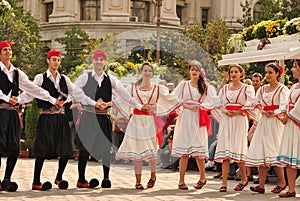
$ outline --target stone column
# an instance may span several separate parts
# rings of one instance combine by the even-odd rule
[[[118,22],[129,22],[130,10],[130,4],[129,6],[130,1],[128,0],[102,0],[101,11],[101,21],[106,21],[111,22],[109,21]]]
[[[17,5],[20,6],[24,7],[23,8],[26,12],[31,11],[32,16],[36,19],[39,20],[40,20],[41,16],[40,15],[40,8],[41,10],[40,1],[38,0],[24,0],[23,3],[18,3],[17,1]]]
[[[176,11],[176,0],[162,0],[161,15],[161,23],[164,24],[168,24],[178,26],[180,26],[180,20],[177,16]]]
[[[53,5],[53,12],[49,17],[49,22],[66,22],[75,21],[75,13],[74,13],[76,6],[77,5],[75,4],[79,2],[77,0],[76,3],[70,3],[70,1],[64,0],[54,0]]]

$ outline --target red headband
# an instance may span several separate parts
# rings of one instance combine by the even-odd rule
[[[97,58],[101,58],[105,60],[107,60],[107,57],[104,51],[100,50],[96,50],[93,55],[92,59]]]
[[[12,50],[12,43],[8,41],[3,41],[1,42],[0,43],[0,50],[1,50],[5,47],[10,47]]]
[[[50,51],[49,52],[47,58],[49,59],[53,56],[61,57],[60,51],[58,50],[54,50],[54,49]]]

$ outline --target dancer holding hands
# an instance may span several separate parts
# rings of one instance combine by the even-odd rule
[[[190,62],[189,71],[190,80],[185,81],[181,81],[174,91],[174,94],[183,101],[182,108],[175,126],[172,152],[172,156],[180,157],[179,170],[180,176],[178,188],[184,190],[189,189],[184,180],[189,158],[191,156],[195,157],[201,177],[193,188],[200,189],[205,185],[207,181],[205,177],[205,158],[208,158],[208,131],[210,124],[210,119],[207,113],[206,109],[214,103],[220,103],[219,99],[213,86],[206,83],[204,79],[203,69],[201,63],[198,61],[194,60]]]
[[[297,169],[300,169],[300,134],[299,136],[300,128],[300,58],[294,60],[294,64],[292,69],[293,77],[298,79],[298,83],[297,83],[292,86],[288,100],[288,112],[284,113],[284,117],[281,119],[284,124],[286,124],[283,131],[281,143],[278,156],[277,157],[277,161],[286,166],[286,170],[288,182],[288,191],[279,195],[279,197],[295,197],[296,195],[295,189],[296,183]]]
[[[220,122],[218,136],[218,142],[215,155],[215,160],[218,162],[222,162],[222,169],[223,181],[219,192],[227,192],[227,182],[229,167],[230,163],[237,162],[241,173],[241,180],[239,184],[233,189],[236,191],[242,191],[248,183],[246,172],[245,162],[247,158],[247,142],[248,120],[246,113],[242,108],[247,105],[255,105],[256,103],[255,92],[253,86],[242,83],[242,80],[244,80],[244,69],[239,65],[235,64],[230,66],[228,72],[231,82],[225,85],[220,92],[221,105],[223,105],[223,114]]]
[[[261,115],[258,120],[259,122],[255,131],[249,148],[247,165],[252,166],[259,167],[259,185],[250,187],[250,190],[260,193],[264,193],[265,191],[264,187],[267,174],[268,167],[275,166],[275,170],[278,177],[278,185],[270,192],[279,193],[286,188],[283,169],[276,160],[281,140],[282,132],[284,126],[276,114],[279,113],[286,112],[286,106],[288,99],[289,89],[278,81],[283,72],[283,68],[274,63],[270,63],[265,66],[265,74],[266,80],[270,83],[261,87],[257,93],[257,98],[261,105],[260,109]]]
[[[131,90],[131,95],[138,100],[141,104],[150,106],[150,112],[145,112],[137,109],[133,109],[133,113],[129,120],[124,139],[116,155],[117,159],[133,160],[136,179],[135,189],[145,189],[141,183],[142,171],[142,166],[143,160],[147,160],[149,163],[151,174],[150,178],[147,184],[148,189],[154,187],[156,180],[156,166],[157,156],[156,156],[158,145],[156,136],[157,130],[161,129],[163,128],[156,128],[155,119],[160,116],[166,115],[175,109],[180,105],[180,101],[173,95],[169,94],[168,88],[162,85],[150,83],[154,72],[153,66],[149,63],[145,62],[142,66],[140,70],[142,78],[132,85]]]

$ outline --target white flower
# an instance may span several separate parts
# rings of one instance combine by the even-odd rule
[[[0,2],[0,5],[4,5],[9,11],[11,9],[11,5],[9,4],[10,3],[5,0],[2,0],[2,2]]]

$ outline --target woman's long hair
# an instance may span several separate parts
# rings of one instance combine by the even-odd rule
[[[203,70],[202,66],[200,62],[196,60],[192,60],[189,67],[189,71],[191,68],[191,67],[195,67],[200,74],[197,84],[198,86],[198,90],[201,95],[202,95],[206,92],[207,88],[207,83],[206,85],[204,78],[200,75],[202,75],[202,70]]]
[[[142,73],[144,66],[148,66],[151,67],[151,68],[154,74],[154,67],[148,62],[144,62],[141,67],[140,69],[140,73],[141,71]],[[141,78],[135,82],[135,86],[136,86],[140,85],[143,80],[143,78]]]

